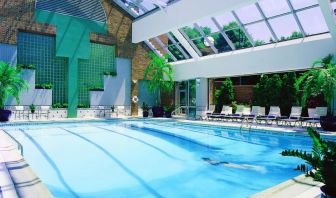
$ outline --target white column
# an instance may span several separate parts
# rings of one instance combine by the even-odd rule
[[[199,118],[200,116],[204,116],[208,107],[208,79],[206,78],[197,78],[196,81],[196,118]]]

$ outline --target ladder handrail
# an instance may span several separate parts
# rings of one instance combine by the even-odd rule
[[[18,148],[18,150],[19,150],[21,155],[23,156],[23,147],[21,143],[19,141],[6,131],[2,129],[2,131],[6,134],[17,144]]]

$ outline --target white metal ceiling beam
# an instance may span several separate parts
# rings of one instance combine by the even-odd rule
[[[334,13],[329,0],[318,0],[321,9],[327,25],[329,29],[329,30],[334,42],[335,45],[336,43],[336,21]]]
[[[132,39],[133,43],[137,43],[166,33],[173,30],[176,30],[187,25],[193,24],[201,19],[212,17],[212,16],[236,9],[241,7],[255,3],[258,0],[208,0],[204,1],[186,0],[181,0],[169,6],[163,10],[154,13],[134,21],[132,25],[133,30],[132,33]]]
[[[172,31],[171,31],[176,38],[181,44],[190,55],[193,59],[199,59],[201,55],[201,51],[200,53],[199,51],[200,54],[199,54],[195,51],[199,49],[194,50],[187,40],[186,39],[179,30],[174,30]]]

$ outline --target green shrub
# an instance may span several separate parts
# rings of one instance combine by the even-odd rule
[[[254,86],[253,96],[254,100],[253,104],[258,106],[262,106],[264,107],[268,106],[268,94],[267,96],[268,91],[267,89],[268,79],[269,79],[267,75],[261,75],[260,82],[255,85],[257,86]]]
[[[89,86],[89,90],[92,91],[104,91],[104,88],[101,86],[96,84],[94,85]]]
[[[289,115],[291,110],[291,107],[294,106],[298,105],[298,93],[299,91],[296,85],[295,85],[297,78],[296,79],[296,74],[293,72],[292,72],[284,75],[282,79],[281,96],[281,101],[280,106],[282,114],[283,115]]]
[[[274,74],[271,78],[270,77],[267,83],[267,91],[268,99],[267,106],[279,106],[281,102],[281,97],[282,81],[279,75],[278,74]]]
[[[230,78],[226,78],[225,81],[223,81],[219,89],[217,90],[215,90],[215,98],[216,112],[222,111],[221,110],[222,106],[225,105],[231,105],[234,99],[234,93],[233,84]]]

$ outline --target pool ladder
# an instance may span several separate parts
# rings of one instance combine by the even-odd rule
[[[6,134],[7,134],[8,138],[9,136],[11,140],[12,139],[17,145],[17,148],[21,155],[22,157],[23,155],[23,148],[22,144],[6,131],[5,130],[1,130]]]

